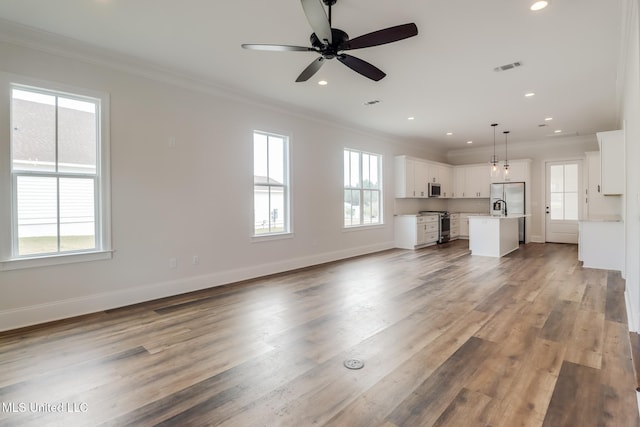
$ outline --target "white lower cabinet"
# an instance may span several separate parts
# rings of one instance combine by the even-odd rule
[[[397,248],[412,249],[437,243],[439,236],[439,215],[400,215],[395,217],[395,245]]]
[[[584,221],[579,221],[579,228],[578,259],[583,262],[584,268],[589,268],[613,270],[624,271],[625,262],[624,253],[624,223],[619,220],[586,220]]]
[[[450,214],[450,240],[458,239],[460,236],[460,214],[456,213],[452,213],[454,214]]]

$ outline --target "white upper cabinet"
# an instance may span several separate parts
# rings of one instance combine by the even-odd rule
[[[616,131],[600,132],[596,134],[600,148],[601,174],[601,186],[602,194],[607,195],[623,195],[625,187],[625,158],[624,133],[621,129]]]
[[[416,161],[415,164],[414,180],[415,184],[415,197],[422,198],[427,198],[428,196],[429,169],[429,165],[427,163],[420,161]]]
[[[428,167],[428,182],[431,183],[440,183],[440,175],[439,177],[440,168],[438,165],[434,164],[429,164]]]
[[[397,156],[395,159],[395,184],[396,188],[395,195],[396,198],[425,198],[428,196],[427,189],[428,174],[427,163],[419,160],[410,158],[406,156]]]
[[[448,198],[452,197],[453,188],[452,179],[452,170],[451,166],[422,160],[405,156],[396,156],[395,161],[396,189],[395,198],[428,198],[428,183],[439,183],[441,186],[441,198]]]
[[[428,198],[428,183],[439,183],[441,187],[441,198],[490,198],[490,182],[530,182],[530,160],[518,160],[510,161],[510,172],[506,179],[504,175],[492,180],[489,164],[479,164],[452,166],[440,163],[424,161],[406,156],[396,156],[396,198]]]
[[[620,216],[622,210],[621,197],[607,197],[602,193],[601,184],[601,175],[600,171],[601,165],[600,152],[586,152],[587,164],[587,187],[585,196],[586,208],[586,219],[592,219],[605,218],[615,216]]]
[[[465,185],[466,167],[462,166],[455,166],[453,169],[453,191],[452,198],[463,198],[465,191]]]
[[[441,185],[441,193],[443,198],[452,198],[454,193],[453,182],[453,168],[449,166],[441,165],[438,166],[439,170],[439,181]]]
[[[469,165],[464,167],[466,168],[465,175],[465,185],[463,195],[456,197],[473,198],[490,198],[490,174],[489,165],[481,164],[479,165]]]
[[[452,168],[452,198],[488,198],[490,195],[490,185],[489,166],[481,164],[479,165],[468,165],[456,166]]]
[[[415,197],[415,187],[414,178],[415,162],[405,156],[397,156],[395,159],[395,198],[402,198]]]

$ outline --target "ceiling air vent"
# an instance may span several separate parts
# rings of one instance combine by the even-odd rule
[[[373,100],[367,101],[363,103],[363,105],[368,106],[374,105],[379,103],[382,101],[375,99]]]
[[[495,68],[494,69],[495,72],[499,72],[508,70],[516,68],[522,66],[522,64],[519,60],[518,62],[516,62],[500,66],[499,66]]]

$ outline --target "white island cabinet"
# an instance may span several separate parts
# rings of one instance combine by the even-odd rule
[[[527,215],[520,215],[497,216],[487,215],[479,215],[477,216],[469,216],[469,246],[472,255],[488,256],[493,257],[501,257],[519,248],[519,219]]]

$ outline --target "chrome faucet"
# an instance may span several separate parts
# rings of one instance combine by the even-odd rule
[[[504,216],[507,216],[507,202],[502,199],[498,199],[494,201],[493,205],[493,209],[494,211],[499,209],[504,212],[503,213]]]

